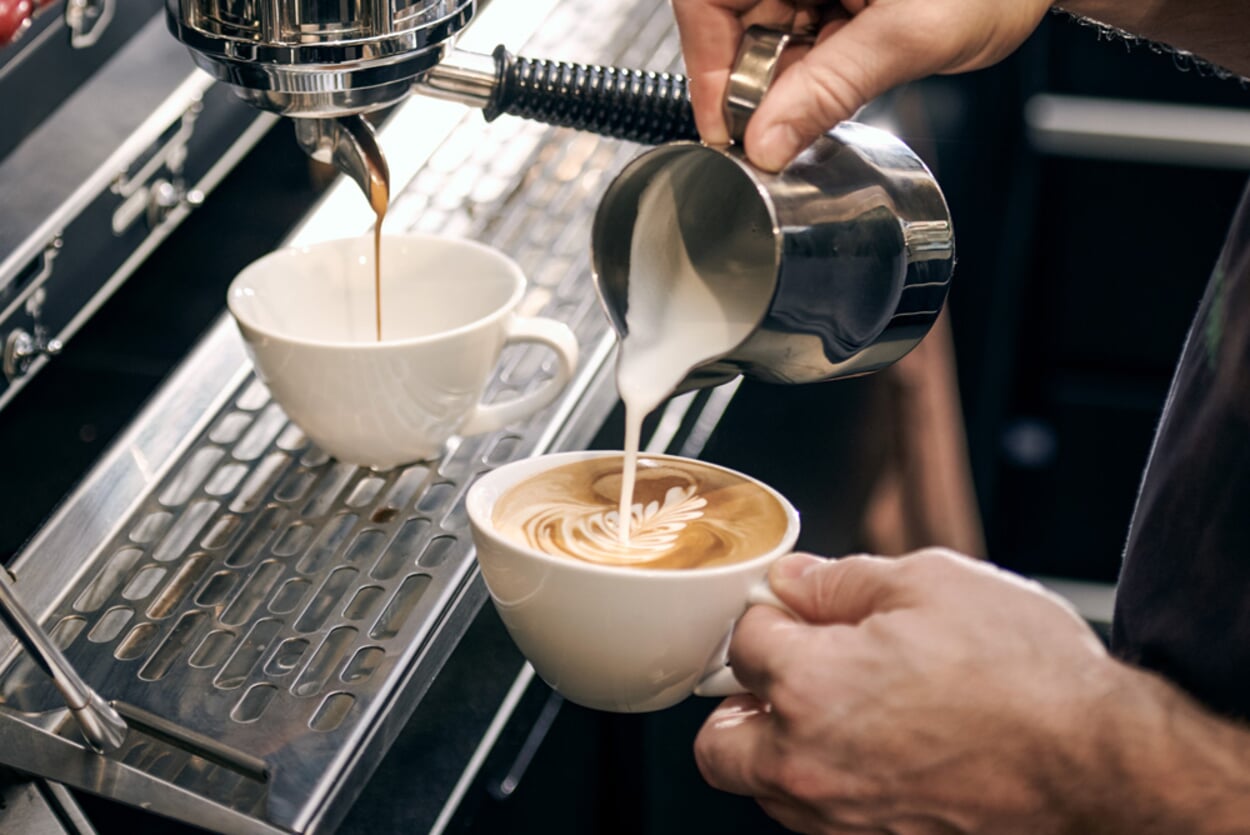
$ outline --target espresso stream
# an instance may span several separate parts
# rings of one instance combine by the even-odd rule
[[[374,273],[376,340],[382,341],[381,255],[382,227],[389,203],[389,173],[384,160],[367,159],[370,177],[368,198],[375,215],[374,238]]]
[[[777,545],[786,530],[787,517],[780,503],[767,491],[743,477],[696,462],[638,459],[630,541],[622,544],[617,533],[622,526],[617,509],[622,483],[622,459],[614,456],[570,463],[542,473],[507,490],[494,505],[493,523],[501,535],[553,556],[563,556],[598,564],[663,569],[683,569],[728,564],[759,556]]]
[[[371,136],[366,140],[361,135],[371,133],[362,119],[349,117],[340,119],[339,123],[343,129],[357,136],[356,144],[362,151],[368,178],[367,188],[363,186],[366,198],[375,215],[374,236],[374,256],[375,331],[377,342],[382,340],[381,254],[382,227],[389,203],[389,167],[379,147]]]
[[[375,214],[374,241],[374,272],[376,339],[380,342],[382,338],[381,262],[382,224],[389,204],[389,184],[386,179],[371,177],[369,199]]]

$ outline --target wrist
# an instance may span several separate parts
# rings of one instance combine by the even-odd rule
[[[1250,734],[1243,727],[1210,714],[1182,692],[1156,675],[1108,659],[1106,695],[1090,705],[1085,723],[1089,730],[1083,766],[1073,772],[1072,832],[1129,833],[1147,835],[1182,832],[1218,834],[1244,832],[1250,809]]]

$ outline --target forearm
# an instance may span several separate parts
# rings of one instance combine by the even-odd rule
[[[1250,77],[1250,16],[1241,0],[1056,0],[1056,6],[1074,14],[1108,25],[1140,37],[1189,52],[1242,76]]]
[[[1093,719],[1089,743],[1095,750],[1085,764],[1095,764],[1100,773],[1086,776],[1073,793],[1084,794],[1081,805],[1085,812],[1074,831],[1156,835],[1184,832],[1199,835],[1245,833],[1250,825],[1250,729],[1212,715],[1174,687],[1155,676],[1123,666],[1117,696]]]

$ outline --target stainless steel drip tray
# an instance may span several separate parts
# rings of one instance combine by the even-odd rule
[[[385,726],[403,723],[485,597],[475,571],[462,497],[477,476],[498,463],[550,447],[579,394],[603,367],[606,343],[602,339],[563,402],[527,426],[487,436],[453,440],[441,459],[380,473],[337,462],[310,444],[245,368],[219,407],[205,409],[201,427],[128,512],[110,517],[109,499],[128,493],[120,482],[142,477],[143,463],[158,442],[140,435],[128,438],[49,530],[25,554],[17,574],[19,593],[33,589],[49,560],[80,560],[72,539],[87,545],[93,521],[123,519],[67,585],[42,620],[56,642],[95,690],[265,763],[260,775],[133,731],[122,749],[104,758],[84,748],[49,677],[24,654],[14,653],[0,678],[0,740],[8,741],[0,758],[17,767],[223,831],[314,830],[326,819],[329,804],[350,800],[354,768],[387,745]],[[241,354],[232,324],[224,321],[179,376],[187,383],[207,372],[197,362],[227,365]],[[181,403],[176,380],[138,425],[158,425],[157,415]],[[540,364],[532,385],[546,378]]]
[[[522,439],[511,435],[465,442],[444,460],[379,474],[335,462],[306,442],[256,381],[247,383],[111,539],[46,622],[54,639],[96,690],[265,760],[268,781],[256,780],[133,734],[118,760],[232,808],[295,830],[306,827],[297,799],[324,794],[337,752],[356,748],[402,674],[430,642],[472,562],[459,512],[461,495],[481,468]],[[54,710],[62,705],[46,674],[23,655],[0,681],[0,699],[22,712]]]

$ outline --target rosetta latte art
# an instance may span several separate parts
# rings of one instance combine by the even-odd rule
[[[787,520],[781,505],[768,491],[735,474],[695,462],[644,458],[640,459],[628,543],[621,542],[618,503],[622,479],[622,458],[606,456],[553,468],[511,488],[497,501],[492,518],[500,533],[543,553],[604,565],[644,568],[695,568],[735,562],[761,555],[777,545],[786,528]]]
[[[523,525],[525,539],[530,546],[546,553],[560,553],[588,561],[608,564],[645,563],[661,558],[679,546],[682,532],[692,523],[702,518],[707,501],[696,494],[692,487],[671,487],[662,500],[633,504],[627,545],[622,543],[619,536],[620,515],[618,510],[590,509],[574,504],[559,504],[542,510]]]

